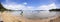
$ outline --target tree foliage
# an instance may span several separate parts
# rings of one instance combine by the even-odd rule
[[[4,8],[0,2],[0,11],[3,11],[8,10]]]

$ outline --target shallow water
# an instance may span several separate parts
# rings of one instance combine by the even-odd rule
[[[37,18],[49,18],[47,17],[51,18],[55,16],[59,15],[58,12],[52,11],[53,12],[47,11],[24,11],[23,15],[25,16],[23,17],[30,18],[34,18],[32,19]]]
[[[60,11],[50,11],[52,12],[48,11],[44,11],[34,10],[26,10],[25,12],[24,10],[22,14],[22,15],[27,18],[33,18],[31,19],[38,18],[49,18],[47,17],[51,18],[60,14]],[[22,11],[6,11],[8,12],[15,16],[17,16],[21,15],[21,13]]]

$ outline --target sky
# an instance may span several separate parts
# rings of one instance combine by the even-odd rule
[[[1,0],[0,2],[1,2],[4,7],[4,8],[12,10],[46,10],[53,9],[60,8],[60,2],[59,4],[60,0]]]

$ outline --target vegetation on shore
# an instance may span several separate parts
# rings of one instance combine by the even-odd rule
[[[60,11],[60,9],[51,9],[48,11]]]
[[[4,11],[7,10],[7,9],[3,7],[1,3],[0,4],[0,11]]]

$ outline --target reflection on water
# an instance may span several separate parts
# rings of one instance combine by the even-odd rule
[[[60,12],[56,11],[51,11],[53,12],[48,11],[44,11],[34,10],[26,10],[25,12],[24,10],[22,14],[22,15],[27,18],[34,18],[32,19],[37,18],[49,18],[47,17],[51,18],[55,16],[59,15]],[[17,16],[21,15],[21,13],[22,11],[6,11],[8,12],[15,16]]]
[[[32,19],[37,18],[49,18],[47,17],[51,18],[57,15],[56,12],[52,12],[46,11],[40,11],[36,10],[38,11],[24,11],[23,15],[25,16],[23,17],[30,18],[34,18]]]

